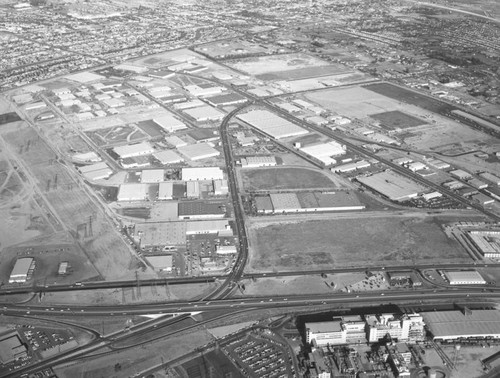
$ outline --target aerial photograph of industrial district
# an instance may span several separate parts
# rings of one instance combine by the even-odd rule
[[[0,0],[0,378],[500,378],[500,0]]]

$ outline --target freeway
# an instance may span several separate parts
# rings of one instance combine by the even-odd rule
[[[233,289],[234,285],[241,277],[243,273],[248,256],[248,244],[246,231],[244,221],[244,212],[239,193],[235,169],[235,164],[232,153],[231,145],[228,133],[228,125],[233,116],[252,103],[247,103],[238,107],[226,115],[220,126],[220,135],[226,164],[229,189],[232,201],[237,234],[239,242],[239,251],[237,259],[233,268],[222,285],[206,297],[206,299],[213,299],[224,298],[230,294]]]
[[[231,299],[204,300],[200,301],[139,304],[91,306],[72,305],[58,306],[26,306],[13,304],[5,305],[0,309],[0,314],[12,316],[29,316],[42,315],[51,317],[56,316],[102,316],[166,314],[221,310],[288,307],[300,307],[304,306],[349,304],[355,306],[373,302],[382,303],[418,303],[422,301],[433,300],[451,301],[462,300],[472,297],[476,299],[496,300],[500,299],[500,287],[479,287],[467,287],[408,290],[392,290],[350,293],[316,294],[280,296],[267,296]]]

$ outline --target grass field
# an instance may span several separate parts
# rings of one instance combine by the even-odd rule
[[[250,271],[282,271],[329,268],[351,266],[387,265],[392,266],[412,264],[422,262],[429,263],[470,261],[466,251],[462,249],[458,243],[446,237],[436,218],[405,218],[376,218],[311,221],[299,223],[275,224],[262,227],[253,227],[250,231],[251,244]]]
[[[333,188],[337,186],[324,174],[321,171],[303,168],[290,168],[281,167],[277,168],[255,169],[244,170],[240,170],[243,181],[243,187],[248,191],[298,189],[327,188]]]
[[[330,65],[326,66],[312,67],[307,67],[295,69],[283,72],[275,72],[262,74],[257,76],[258,79],[263,80],[298,80],[317,77],[327,76],[332,75],[343,74],[351,72],[349,69],[342,65]]]
[[[404,129],[418,126],[426,124],[426,122],[418,118],[409,115],[399,111],[390,111],[371,115],[371,117],[381,122],[381,126],[389,130],[400,129]]]

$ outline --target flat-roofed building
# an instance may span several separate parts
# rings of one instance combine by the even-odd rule
[[[166,131],[171,133],[177,131],[185,129],[187,129],[187,125],[172,115],[163,113],[162,115],[154,118],[153,121],[159,126]]]
[[[451,181],[449,181],[442,183],[442,187],[443,186],[451,190],[457,190],[462,188],[466,185],[465,184],[459,181],[453,180]]]
[[[500,258],[500,230],[475,230],[467,233],[468,237],[479,250],[485,258]]]
[[[147,170],[142,170],[141,175],[141,183],[158,183],[164,181],[165,177],[165,173],[163,169],[149,169]]]
[[[213,96],[204,99],[213,106],[226,106],[239,104],[247,102],[247,98],[237,93],[227,93],[229,94],[224,94]]]
[[[0,336],[0,364],[5,365],[11,363],[27,356],[27,347],[21,341],[16,330],[12,332],[9,332]]]
[[[332,157],[340,156],[346,153],[346,147],[334,141],[329,142],[316,144],[299,148],[300,151],[322,162],[323,164],[328,165],[335,164],[336,160]]]
[[[485,205],[493,204],[495,201],[494,199],[482,193],[478,193],[471,196],[472,200],[484,206]]]
[[[169,181],[167,182],[160,182],[159,186],[158,199],[161,200],[172,200],[173,198],[173,182]]]
[[[269,214],[273,213],[274,209],[273,204],[269,195],[265,195],[267,196],[256,196],[255,198],[255,202],[256,208],[258,213]]]
[[[488,187],[488,183],[485,182],[475,178],[473,178],[467,182],[468,184],[477,189],[484,189]]]
[[[332,172],[339,172],[344,173],[370,167],[371,165],[368,161],[364,160],[360,160],[360,161],[339,165],[331,169]]]
[[[437,159],[430,159],[426,162],[432,167],[438,169],[446,169],[451,167],[450,164],[447,163]]]
[[[288,212],[296,212],[301,211],[301,205],[298,199],[297,194],[293,193],[271,193],[270,196],[274,209],[275,213]]]
[[[226,211],[226,207],[225,203],[221,202],[197,201],[183,201],[178,203],[178,215],[179,219],[211,219],[224,218]]]
[[[189,144],[180,138],[174,135],[165,138],[165,141],[171,145],[176,148],[184,146],[188,145],[186,144]]]
[[[276,166],[277,164],[276,158],[273,156],[249,156],[241,159],[241,162],[242,168],[252,168],[263,167]]]
[[[191,167],[187,168],[182,168],[181,176],[183,181],[193,181],[214,180],[220,180],[224,179],[223,170],[219,167]]]
[[[149,186],[147,184],[139,183],[129,183],[120,185],[117,197],[117,201],[142,201],[147,199],[149,195],[148,194],[148,190]]]
[[[392,339],[396,339],[399,341],[412,341],[423,340],[425,335],[424,328],[425,324],[421,315],[417,314],[389,314],[374,315],[365,315],[365,320],[367,324],[369,342],[377,342],[383,339],[389,335]]]
[[[116,147],[112,150],[122,159],[129,157],[134,157],[144,155],[149,155],[155,152],[155,150],[151,144],[147,142],[141,142],[141,143],[122,146]]]
[[[25,258],[18,258],[15,263],[10,275],[9,279],[9,283],[25,283],[35,268],[35,260],[30,257]]]
[[[186,184],[186,197],[189,198],[199,198],[201,194],[200,187],[200,182],[198,181],[188,181]]]
[[[194,161],[199,160],[208,159],[208,158],[220,156],[220,152],[211,146],[207,143],[199,143],[180,147],[177,149],[180,153],[190,160]]]
[[[186,222],[186,235],[207,234],[215,234],[224,233],[228,231],[232,232],[231,228],[228,222],[225,218],[224,220],[215,219],[213,220],[204,220],[192,221]]]
[[[217,245],[216,248],[216,252],[218,255],[237,254],[237,247],[234,245]]]
[[[487,283],[484,279],[479,272],[473,270],[471,271],[443,271],[444,275],[450,284],[451,285],[483,285]]]
[[[175,221],[175,222],[170,221],[168,222],[158,222],[138,223],[136,224],[135,233],[140,239],[140,248],[146,248],[162,246],[169,246],[186,245],[186,222]]]
[[[209,105],[204,106],[196,107],[197,108],[187,109],[183,110],[183,112],[198,122],[213,121],[222,120],[226,114],[221,111]]]
[[[222,180],[213,180],[213,189],[214,195],[218,196],[227,195],[229,191],[228,182],[228,181],[224,179]]]
[[[351,316],[346,316],[338,318],[334,318],[334,320],[325,322],[313,322],[305,324],[306,334],[306,341],[309,343],[319,347],[329,345],[338,345],[356,343],[366,343],[366,325],[360,316],[356,315]]]
[[[488,172],[484,172],[484,173],[479,174],[480,177],[494,184],[495,185],[500,186],[500,177],[494,175]]]
[[[386,171],[378,173],[365,177],[358,177],[357,180],[364,185],[376,191],[394,201],[405,201],[418,196],[422,192],[426,190],[426,188],[412,180],[396,173],[390,170],[386,170]]]
[[[450,172],[451,175],[461,180],[467,180],[472,178],[472,175],[464,170],[458,169]]]
[[[83,174],[86,179],[91,180],[95,180],[108,178],[113,172],[106,163],[103,162],[82,166],[77,169]]]
[[[279,139],[307,134],[309,133],[309,131],[267,110],[252,110],[252,111],[236,116],[241,120],[247,123],[275,139]]]
[[[68,272],[69,265],[68,261],[64,261],[60,263],[58,269],[58,275],[66,275]]]
[[[164,165],[180,163],[184,161],[184,158],[182,157],[174,151],[172,150],[165,150],[154,153],[153,156],[154,158]]]
[[[443,311],[437,311],[427,312],[422,314],[424,318],[429,330],[433,336],[434,340],[454,340],[473,337],[476,338],[491,338],[500,339],[500,310],[471,310],[467,309],[463,312],[457,310]]]

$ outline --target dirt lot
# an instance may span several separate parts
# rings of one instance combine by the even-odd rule
[[[302,168],[276,167],[278,168],[252,169],[248,169],[240,170],[244,188],[248,191],[269,190],[298,189],[329,188],[328,189],[337,187],[323,172],[317,170]]]
[[[325,220],[279,224],[254,224],[250,230],[250,259],[247,271],[278,271],[331,268],[345,266],[364,266],[384,264],[393,266],[425,262],[470,261],[468,255],[454,240],[448,239],[440,227],[438,218],[420,215],[397,218],[371,218],[365,215],[362,219]]]

